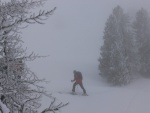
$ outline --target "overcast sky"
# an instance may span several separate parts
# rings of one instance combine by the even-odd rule
[[[44,64],[48,65],[49,67],[53,65],[57,66],[64,65],[71,65],[70,66],[74,65],[74,68],[82,68],[82,64],[86,64],[83,66],[90,65],[95,65],[94,69],[99,63],[97,61],[100,55],[100,47],[103,43],[102,38],[106,20],[112,12],[112,10],[115,6],[119,5],[123,8],[126,13],[130,13],[130,16],[133,16],[134,12],[142,7],[148,10],[150,4],[150,0],[48,0],[43,8],[47,10],[51,10],[56,5],[57,9],[54,13],[49,19],[45,21],[45,25],[31,25],[22,32],[23,33],[22,37],[25,43],[24,44],[28,49],[28,51],[33,51],[41,55],[51,55],[45,60]]]

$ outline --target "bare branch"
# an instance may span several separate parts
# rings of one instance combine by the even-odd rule
[[[41,113],[45,113],[49,111],[53,111],[51,112],[55,113],[55,111],[56,111],[63,107],[68,105],[70,103],[63,104],[61,103],[55,106],[54,104],[56,100],[55,97],[54,99],[51,103],[49,107],[43,110]]]
[[[35,15],[32,15],[28,18],[22,18],[22,16],[19,20],[17,19],[16,18],[15,22],[6,26],[2,26],[0,29],[0,30],[4,30],[10,28],[14,26],[16,26],[23,23],[34,24],[36,23],[43,24],[40,20],[45,20],[40,18],[43,17],[47,17],[53,14],[53,13],[56,9],[56,6],[54,9],[46,12],[43,11],[43,12],[40,11],[38,15],[34,16]]]
[[[11,0],[11,2],[0,3],[0,88],[2,89],[0,93],[4,96],[4,104],[9,108],[10,112],[11,113],[17,112],[18,113],[35,113],[40,106],[41,106],[40,101],[41,97],[44,96],[48,97],[49,99],[53,99],[52,95],[51,94],[47,94],[44,87],[39,85],[40,82],[48,82],[44,80],[46,79],[39,79],[34,72],[33,72],[27,67],[26,62],[27,61],[31,61],[37,59],[35,58],[39,58],[48,57],[46,56],[41,56],[32,52],[31,54],[27,55],[26,53],[26,49],[22,49],[22,44],[23,42],[20,36],[20,28],[23,23],[24,26],[24,23],[28,25],[37,23],[40,24],[44,24],[43,21],[47,19],[48,19],[49,16],[53,14],[56,9],[56,7],[50,11],[40,10],[38,14],[33,13],[32,15],[29,11],[29,10],[35,7],[37,7],[42,6],[45,0]],[[56,99],[54,99],[48,108],[44,109],[42,113],[44,113],[48,111],[50,111],[54,112],[67,105],[68,105],[68,103],[64,104],[62,102],[57,105],[54,105]],[[1,109],[0,107],[0,111],[2,112]]]

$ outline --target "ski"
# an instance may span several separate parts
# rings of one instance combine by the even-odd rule
[[[62,92],[60,91],[57,93],[62,94],[67,94],[74,95],[85,96],[89,96],[87,94],[83,94],[74,92]]]

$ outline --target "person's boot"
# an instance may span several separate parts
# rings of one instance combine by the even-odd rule
[[[87,93],[83,93],[82,95],[84,96],[88,96]]]
[[[71,95],[72,94],[73,95],[77,95],[77,93],[72,91]]]

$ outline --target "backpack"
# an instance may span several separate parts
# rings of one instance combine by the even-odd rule
[[[82,74],[82,73],[78,71],[79,72],[76,72],[77,77],[82,80],[83,79]]]

